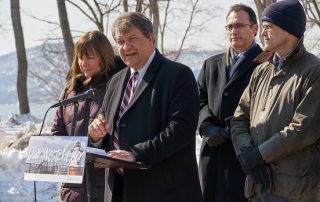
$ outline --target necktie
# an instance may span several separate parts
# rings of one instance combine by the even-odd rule
[[[121,104],[119,110],[118,116],[116,124],[116,130],[114,134],[114,147],[115,149],[119,149],[119,140],[118,129],[120,120],[125,110],[130,102],[132,97],[135,90],[138,73],[136,70],[134,73],[132,73],[125,89]]]

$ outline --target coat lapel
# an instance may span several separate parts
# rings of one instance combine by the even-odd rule
[[[224,86],[227,84],[227,54],[225,54],[227,53],[223,54],[221,58],[219,59],[218,63],[217,63],[220,76],[221,80],[221,85]]]
[[[227,84],[226,88],[227,87],[240,77],[250,70],[255,63],[254,61],[253,63],[254,58],[258,56],[262,51],[262,50],[259,45],[256,44],[252,49],[248,51],[239,59],[235,65],[236,65],[236,70]]]
[[[117,82],[117,90],[115,90],[114,99],[115,100],[112,105],[110,112],[112,118],[113,116],[114,120],[112,120],[115,125],[116,121],[116,118],[117,120],[119,108],[122,101],[123,94],[130,76],[130,68],[128,67],[123,71],[119,77],[118,81]]]

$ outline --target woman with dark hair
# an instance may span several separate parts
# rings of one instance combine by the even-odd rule
[[[80,101],[78,107],[77,120],[73,135],[78,136],[85,135],[88,125],[95,117],[102,104],[106,88],[106,85],[111,76],[126,66],[119,57],[115,56],[112,46],[106,36],[101,31],[89,31],[80,37],[75,46],[74,57],[71,68],[68,74],[66,87],[62,91],[59,100],[67,99],[85,92],[91,88],[96,88],[96,95],[91,100],[90,106],[87,107],[86,101]],[[73,104],[68,105],[59,107],[56,112],[51,131],[52,135],[63,136],[71,136],[71,125],[73,113]],[[73,184],[63,183],[61,190],[61,201],[76,202],[82,202],[87,201],[87,197],[85,177],[83,184]],[[104,193],[104,169],[95,169],[96,185],[97,193]],[[98,194],[97,197],[99,202],[104,200],[103,194]],[[86,117],[89,113],[89,119],[86,124]]]

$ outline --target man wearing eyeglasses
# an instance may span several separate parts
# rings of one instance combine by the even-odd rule
[[[305,50],[303,43],[303,37],[306,27],[306,17],[303,6],[296,0],[287,0],[274,3],[269,5],[262,14],[264,50],[254,61],[264,62],[254,70],[248,86],[242,96],[231,123],[233,144],[244,172],[248,175],[245,188],[245,195],[254,202],[320,202],[320,98],[320,59]]]
[[[229,126],[230,120],[242,94],[248,83],[251,75],[258,63],[252,61],[263,50],[255,42],[255,37],[258,31],[258,26],[256,16],[253,10],[248,6],[241,4],[231,6],[226,18],[226,30],[230,45],[227,52],[213,56],[203,62],[203,66],[198,79],[198,86],[200,94],[200,101],[199,132],[203,139],[201,149],[199,167],[202,190],[205,202],[240,202],[247,201],[244,196],[243,192],[245,177],[234,151],[231,141],[231,136]]]

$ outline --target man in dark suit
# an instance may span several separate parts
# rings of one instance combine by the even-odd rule
[[[116,169],[106,169],[106,190],[105,194],[107,202],[123,201],[132,202],[201,202],[202,200],[195,153],[195,134],[197,125],[199,109],[199,97],[196,82],[192,71],[186,66],[169,60],[160,54],[155,48],[155,38],[151,21],[140,13],[128,12],[118,17],[113,25],[112,33],[117,45],[121,57],[128,67],[114,76],[110,81],[107,87],[104,103],[101,109],[101,114],[89,125],[89,133],[92,141],[96,146],[102,142],[107,145],[105,149],[108,151],[108,156],[134,162],[144,162],[152,167],[144,170]]]
[[[248,84],[251,75],[253,71],[258,64],[253,62],[253,59],[263,50],[256,44],[254,39],[258,30],[258,26],[255,13],[250,7],[242,4],[236,4],[231,7],[226,18],[226,30],[230,45],[228,52],[216,55],[205,60],[198,79],[198,84],[200,95],[200,101],[199,132],[203,139],[201,149],[199,166],[200,178],[203,196],[205,202],[241,202],[246,200],[243,194],[245,177],[234,151],[231,141],[230,136],[229,124],[243,91]]]

